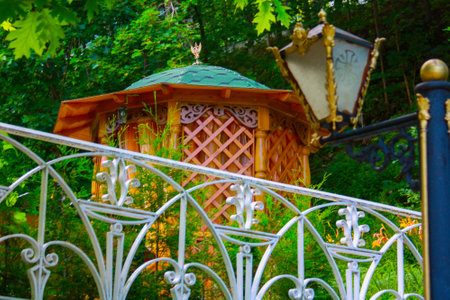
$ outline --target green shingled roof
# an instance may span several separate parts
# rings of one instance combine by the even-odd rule
[[[271,89],[266,86],[248,78],[243,76],[236,72],[231,70],[216,66],[198,65],[192,65],[187,67],[172,69],[146,77],[134,83],[125,90],[129,90],[162,83],[182,84],[208,86],[223,87],[240,88]]]

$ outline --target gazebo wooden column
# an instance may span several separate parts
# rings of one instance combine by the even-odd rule
[[[256,142],[255,151],[255,177],[263,179],[267,179],[267,135],[270,128],[270,121],[269,112],[268,108],[261,106],[258,111],[258,126],[255,133]]]
[[[173,101],[169,101],[168,104],[167,117],[168,123],[170,127],[170,139],[169,146],[172,148],[176,148],[178,145],[179,139],[181,135],[181,113],[180,106],[177,102]]]

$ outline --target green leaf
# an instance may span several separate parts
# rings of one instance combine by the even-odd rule
[[[131,54],[131,58],[134,58],[142,56],[142,53],[139,51],[134,51],[132,55]]]
[[[62,40],[65,36],[62,26],[65,22],[58,20],[58,15],[51,10],[46,8],[41,11],[33,11],[28,14],[25,19],[17,21],[13,24],[17,29],[9,33],[6,38],[7,40],[11,41],[9,47],[14,49],[14,54],[16,59],[24,56],[28,58],[33,50],[39,55],[41,56],[47,44],[47,52],[52,56],[55,54]]]
[[[33,0],[34,2],[33,4],[34,8],[38,8],[38,10],[40,10],[50,4],[49,2],[52,0]]]
[[[285,6],[282,5],[279,0],[273,0],[274,2],[275,7],[275,11],[277,14],[277,20],[281,22],[286,28],[288,28],[290,24],[291,18],[290,16],[286,11],[290,9],[289,7]]]
[[[15,222],[19,223],[23,223],[27,221],[26,214],[26,213],[18,211],[15,211],[14,214],[14,218]]]
[[[96,0],[87,0],[85,5],[84,8],[84,9],[87,13],[88,20],[91,21],[96,13],[98,12],[98,5]]]
[[[237,8],[241,9],[242,11],[248,4],[248,0],[235,0],[234,2]]]
[[[6,20],[4,21],[0,24],[0,26],[6,31],[11,31],[16,30],[16,28],[12,26],[12,24],[8,21],[10,20]]]
[[[51,15],[57,18],[61,25],[74,24],[78,21],[78,18],[76,13],[72,10],[67,7],[60,5],[55,3],[52,7]]]
[[[109,10],[113,9],[116,2],[116,0],[105,0],[106,5]]]
[[[4,152],[10,149],[15,149],[14,146],[9,143],[5,142],[3,142],[3,144],[2,149],[3,147],[3,152]]]
[[[27,11],[31,9],[31,1],[25,0],[0,0],[0,23],[4,21],[4,20],[11,19],[13,20],[18,18],[19,17],[26,15]]]
[[[276,21],[275,15],[273,14],[274,10],[274,9],[271,4],[271,2],[266,0],[261,0],[263,1],[258,1],[258,12],[255,17],[253,21],[256,25],[256,29],[258,34],[259,35],[266,30],[270,30],[271,24],[271,23]]]
[[[38,27],[40,12],[30,12],[25,19],[17,21],[13,24],[17,29],[8,33],[6,40],[11,41],[9,48],[14,48],[14,54],[16,59],[24,56],[28,58],[30,55],[31,50],[33,50],[39,55],[41,55],[45,47],[43,43],[39,39],[37,33],[37,25]]]
[[[8,197],[5,202],[8,207],[10,207],[14,206],[18,199],[18,193],[15,191],[13,191],[13,193],[12,191]]]
[[[60,40],[65,38],[64,31],[62,27],[60,22],[56,18],[51,15],[51,11],[48,9],[43,9],[38,19],[39,23],[37,27],[37,30],[39,34],[39,38],[45,43],[48,43],[48,47],[47,49],[48,53],[52,56],[56,53],[57,50],[60,45]]]

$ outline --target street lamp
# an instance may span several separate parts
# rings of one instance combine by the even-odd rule
[[[375,68],[379,47],[384,38],[377,38],[374,45],[356,36],[329,24],[326,20],[326,13],[322,9],[319,15],[321,23],[310,30],[305,30],[301,24],[296,24],[290,44],[279,50],[275,47],[271,48],[281,71],[286,80],[290,83],[300,100],[307,118],[313,130],[327,129],[331,132],[331,136],[321,139],[319,143],[347,144],[362,138],[375,136],[398,129],[402,129],[418,123],[421,178],[421,191],[423,218],[423,253],[424,289],[425,299],[437,299],[450,293],[450,237],[448,233],[450,208],[450,84],[447,80],[449,72],[447,66],[443,61],[436,59],[429,60],[422,66],[420,74],[423,82],[416,86],[418,113],[404,116],[370,125],[362,128],[341,133],[336,132],[351,124],[356,125],[360,115],[372,72]],[[408,173],[411,168],[407,165],[410,160],[404,157],[407,152],[415,148],[413,142],[408,140],[408,135],[400,133],[390,141],[389,149],[380,137],[378,146],[369,145],[358,154],[346,152],[364,162],[366,153],[373,159],[372,148],[383,153],[385,158],[396,159]],[[406,137],[408,148],[395,148],[396,142]],[[385,167],[389,162],[384,162]]]
[[[127,107],[126,106],[122,106],[118,108],[115,111],[112,116],[112,120],[108,121],[107,126],[107,130],[108,134],[111,134],[115,132],[118,128],[127,124],[128,114],[129,116],[129,111]]]
[[[375,67],[378,54],[379,47],[384,38],[376,38],[375,45],[355,35],[335,27],[327,22],[325,10],[319,12],[320,23],[310,30],[304,29],[301,23],[297,23],[291,38],[292,42],[280,50],[275,47],[271,47],[282,74],[291,85],[299,98],[307,118],[313,129],[325,128],[331,131],[339,130],[350,124],[356,125],[360,115],[372,72]]]
[[[116,111],[116,120],[117,124],[121,126],[126,125],[129,112],[127,107],[125,106],[120,106]]]

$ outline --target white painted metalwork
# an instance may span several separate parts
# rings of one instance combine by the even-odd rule
[[[422,213],[364,200],[255,178],[105,146],[0,123],[0,131],[15,135],[60,145],[64,145],[87,151],[46,161],[19,142],[6,135],[0,134],[0,139],[10,144],[36,162],[36,167],[28,171],[11,184],[0,186],[0,205],[18,187],[35,174],[41,174],[39,217],[36,237],[19,232],[0,237],[0,244],[9,239],[24,239],[30,246],[21,251],[23,261],[29,266],[28,273],[33,299],[43,299],[45,288],[53,268],[59,264],[59,253],[46,250],[52,246],[65,247],[77,255],[90,271],[97,287],[99,299],[125,299],[136,279],[150,266],[162,263],[167,267],[164,278],[171,287],[170,291],[172,299],[188,299],[197,280],[197,271],[207,274],[220,290],[224,299],[261,299],[270,292],[273,285],[280,281],[291,282],[291,288],[280,298],[301,299],[314,299],[319,290],[333,299],[366,299],[372,279],[383,257],[392,246],[396,243],[397,275],[397,289],[388,289],[372,292],[371,299],[379,299],[382,295],[390,294],[399,299],[415,298],[424,299],[415,291],[405,291],[405,250],[410,251],[418,264],[422,267],[422,257],[408,235],[411,230],[420,227],[420,222],[401,229],[392,219],[399,215],[417,219],[421,218]],[[46,214],[49,201],[47,193],[50,180],[57,182],[73,206],[82,222],[89,237],[95,257],[91,257],[70,241],[50,240],[46,238]],[[178,251],[176,257],[159,257],[146,261],[137,267],[132,267],[136,252],[152,226],[171,207],[179,209]],[[56,169],[54,164],[79,157],[104,157],[103,170],[96,175],[97,180],[106,186],[101,202],[80,199]],[[187,221],[188,210],[194,211],[214,240],[222,261],[221,268],[193,261],[186,255]],[[177,195],[167,200],[153,212],[135,208],[130,190],[150,188],[145,186],[140,187],[139,176],[136,167],[147,170],[159,177],[177,191]],[[219,183],[230,183],[235,196],[227,198],[226,203],[236,206],[231,224],[214,224],[195,198],[195,193]],[[289,231],[296,234],[296,245],[292,245],[291,252],[296,252],[296,260],[291,262],[296,268],[297,272],[293,274],[276,274],[268,277],[273,252]],[[322,252],[328,263],[334,279],[332,283],[318,278],[307,269],[305,237],[309,234]],[[270,213],[263,203],[268,199],[275,201],[293,217],[279,228],[263,231],[255,230],[259,214]],[[315,213],[334,208],[344,219],[336,221],[336,228],[342,229],[343,237],[339,243],[327,239],[317,226],[318,222],[325,222],[314,218]],[[160,166],[212,176],[219,179],[186,188],[158,168]],[[382,224],[391,231],[392,235],[378,251],[367,246],[364,237],[370,230],[368,225],[360,224],[363,218],[366,224],[370,219]],[[286,198],[293,195],[316,197],[318,204],[302,211]],[[93,224],[93,220],[107,224],[109,229],[103,246]],[[128,249],[124,247],[127,237],[126,226],[139,226],[140,230]],[[234,259],[226,245],[235,245],[238,251]],[[262,249],[262,257],[255,258],[255,248]],[[362,264],[369,265],[365,270],[361,269]]]
[[[260,191],[257,189],[253,189],[247,184],[241,185],[237,184],[231,186],[230,190],[237,192],[237,195],[232,197],[227,198],[226,203],[234,205],[236,208],[236,214],[231,216],[231,220],[238,222],[240,228],[243,228],[249,231],[252,225],[258,223],[258,220],[253,218],[254,210],[264,210],[264,203],[260,201],[252,202],[253,195],[260,195]]]

